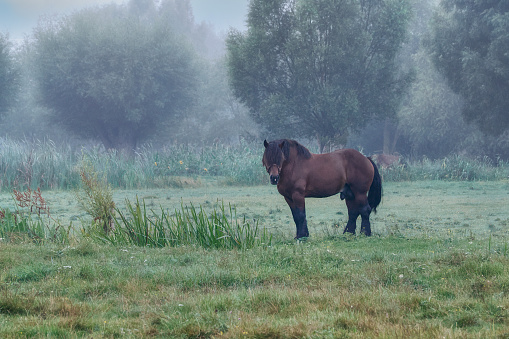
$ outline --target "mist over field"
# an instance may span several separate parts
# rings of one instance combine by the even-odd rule
[[[361,149],[367,155],[378,153],[395,154],[414,159],[436,159],[458,154],[474,158],[486,156],[495,161],[507,158],[507,102],[498,94],[505,91],[504,79],[507,62],[502,55],[507,41],[501,30],[506,21],[498,20],[490,35],[457,36],[457,50],[446,49],[449,43],[440,35],[462,29],[460,21],[452,21],[451,13],[458,11],[467,20],[474,20],[483,7],[466,11],[449,5],[455,1],[429,1],[391,0],[378,5],[370,2],[360,5],[338,3],[320,7],[320,1],[277,2],[266,7],[263,1],[163,1],[141,0],[107,2],[90,0],[79,2],[2,2],[1,48],[2,90],[0,134],[4,138],[19,140],[50,140],[76,148],[95,145],[131,153],[148,144],[158,147],[174,144],[210,145],[214,143],[235,144],[240,140],[259,142],[265,138],[291,137],[322,152],[342,147]],[[350,18],[379,21],[364,33]],[[494,6],[493,18],[501,18],[506,9],[502,3]],[[299,22],[294,12],[313,21],[315,28]],[[457,57],[469,43],[471,56],[466,59]],[[263,31],[274,36],[273,40],[261,41],[258,34]],[[362,17],[368,9],[376,16]],[[304,43],[304,33],[313,32]],[[357,34],[357,44],[349,43]],[[332,24],[328,29],[319,22]]]

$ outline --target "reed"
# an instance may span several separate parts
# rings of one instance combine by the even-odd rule
[[[114,229],[110,232],[105,232],[100,228],[96,228],[91,232],[84,232],[96,240],[117,245],[128,245],[148,247],[156,247],[194,245],[205,248],[226,249],[247,249],[262,245],[269,246],[272,242],[272,236],[265,227],[261,229],[256,221],[250,222],[244,217],[238,219],[236,209],[230,205],[226,208],[223,202],[217,204],[209,214],[201,206],[197,208],[192,204],[186,207],[182,202],[180,210],[175,210],[173,215],[161,208],[157,211],[147,209],[145,201],[137,198],[134,204],[126,198],[126,211],[124,212],[117,208],[115,213],[119,216],[114,218]]]
[[[491,159],[487,157],[472,158],[459,155],[453,155],[441,159],[431,160],[427,158],[415,161],[411,161],[386,168],[380,168],[384,181],[405,181],[428,180],[465,181],[485,181],[504,180],[509,178],[509,164],[501,159],[497,159],[496,163]]]
[[[77,188],[80,183],[79,163],[86,157],[98,172],[104,173],[107,181],[112,188],[131,189],[169,187],[184,187],[186,182],[200,183],[200,178],[213,178],[223,185],[238,185],[249,186],[265,184],[268,179],[261,163],[263,148],[257,143],[242,142],[234,146],[218,144],[202,146],[190,145],[170,145],[157,149],[147,144],[129,155],[113,150],[105,150],[99,146],[75,149],[69,146],[57,145],[50,140],[18,141],[7,139],[0,139],[0,190],[24,189],[29,188],[47,190],[56,189],[65,190]],[[500,159],[493,160],[487,157],[472,158],[460,155],[452,155],[442,159],[432,160],[425,158],[386,168],[380,169],[385,181],[445,180],[456,181],[503,180],[509,178],[509,163]]]

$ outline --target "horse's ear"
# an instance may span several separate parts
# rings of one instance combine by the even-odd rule
[[[279,145],[280,148],[283,149],[284,149],[286,141],[287,140],[283,140]]]
[[[266,149],[269,145],[269,144],[265,138],[264,142],[264,146]]]

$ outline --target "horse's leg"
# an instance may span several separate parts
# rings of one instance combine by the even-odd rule
[[[355,234],[356,226],[356,221],[359,215],[361,216],[361,233],[367,236],[371,236],[371,230],[369,218],[371,212],[371,208],[368,203],[367,198],[367,194],[358,193],[354,195],[354,200],[346,200],[348,211],[349,219],[346,227],[344,233],[348,232],[349,233]]]
[[[354,200],[346,200],[346,204],[348,209],[348,221],[343,233],[348,233],[355,234],[356,230],[356,221],[359,215],[359,211],[357,205],[356,205]]]
[[[297,239],[305,237],[309,237],[309,232],[308,232],[306,216],[305,207],[305,202],[304,197],[298,194],[294,194],[292,199],[284,197],[289,206],[291,210],[294,221],[296,225],[296,235],[295,239]]]
[[[362,219],[361,224],[361,233],[365,234],[367,236],[371,236],[371,230],[369,218],[371,212],[371,208],[368,203],[360,209],[360,214]]]

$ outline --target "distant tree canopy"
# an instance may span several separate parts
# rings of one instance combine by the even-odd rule
[[[462,112],[467,121],[474,122],[486,133],[500,134],[509,128],[509,0],[442,0],[439,8],[432,24],[432,34],[429,46],[434,63],[438,69],[446,78],[451,89],[463,97],[465,104]]]
[[[19,70],[15,63],[12,55],[11,46],[7,35],[0,33],[0,117],[4,114],[9,107],[13,104],[17,92],[19,88]]]
[[[39,84],[42,103],[52,109],[53,121],[63,124],[70,131],[83,136],[99,138],[106,148],[133,150],[139,142],[147,138],[158,127],[172,119],[180,117],[191,105],[197,86],[196,56],[191,46],[175,33],[168,16],[168,1],[164,1],[162,6],[156,7],[152,1],[135,0],[125,5],[110,5],[106,7],[88,8],[54,21],[47,22],[38,26],[34,32],[35,44],[34,60],[36,67],[35,78]]]
[[[321,148],[329,142],[345,144],[349,130],[361,128],[373,117],[394,116],[403,94],[411,80],[410,74],[401,71],[395,58],[405,38],[407,25],[411,12],[408,0],[367,0],[363,1],[345,0],[252,0],[250,4],[247,32],[231,31],[227,39],[227,45],[230,82],[237,97],[248,106],[254,118],[273,134],[282,136],[317,137]]]

